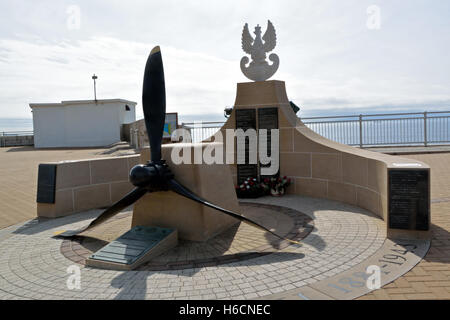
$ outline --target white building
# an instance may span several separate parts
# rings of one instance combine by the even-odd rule
[[[33,115],[34,139],[35,148],[66,147],[91,147],[106,146],[120,141],[121,137],[121,124],[130,123],[136,120],[135,112],[136,102],[120,99],[108,99],[104,100],[96,100],[63,101],[60,103],[30,103]]]

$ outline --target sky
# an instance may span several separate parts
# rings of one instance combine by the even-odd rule
[[[248,22],[251,33],[259,23],[265,33],[268,19],[274,24],[277,35],[277,44],[273,52],[280,57],[280,67],[271,79],[285,81],[289,99],[301,107],[300,115],[304,116],[450,110],[450,1],[446,0],[370,0],[336,0],[218,1],[127,1],[1,0],[0,5],[0,118],[32,118],[29,103],[58,102],[63,100],[94,99],[92,73],[97,75],[97,99],[122,98],[138,102],[137,117],[142,118],[141,101],[143,73],[148,54],[155,45],[160,45],[164,62],[168,112],[178,112],[182,121],[205,120],[223,120],[223,109],[233,105],[236,92],[236,83],[249,81],[240,70],[240,60],[245,54],[241,48],[241,35],[244,24]]]

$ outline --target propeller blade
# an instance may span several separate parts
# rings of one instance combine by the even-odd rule
[[[220,207],[214,204],[209,202],[195,194],[191,191],[173,179],[168,181],[168,185],[169,189],[180,195],[202,204],[222,212],[250,225],[266,232],[268,232],[277,237],[297,245],[301,244],[297,241],[292,240],[281,236],[275,233],[267,228],[252,220],[239,214],[235,213],[231,211]]]
[[[66,238],[69,238],[79,234],[93,227],[102,223],[115,215],[138,200],[147,192],[147,188],[135,188],[121,199],[110,207],[104,211],[94,220],[89,224],[81,228],[76,230],[60,231],[54,233],[54,236]]]
[[[161,145],[165,120],[166,106],[165,86],[164,73],[161,52],[159,46],[152,49],[147,61],[144,74],[143,87],[143,93],[142,97],[144,117],[150,144],[151,160],[158,162],[161,158]]]

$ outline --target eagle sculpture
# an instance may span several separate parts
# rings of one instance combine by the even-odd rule
[[[252,37],[249,31],[248,23],[245,24],[242,34],[242,48],[244,52],[250,55],[252,60],[248,66],[249,58],[245,55],[241,60],[240,66],[242,71],[246,77],[254,81],[265,81],[275,74],[279,66],[279,57],[273,53],[269,55],[269,60],[273,62],[270,66],[266,59],[266,54],[274,49],[276,45],[276,36],[275,29],[272,23],[268,19],[267,29],[264,35],[261,38],[261,27],[257,25],[254,32],[255,38]]]

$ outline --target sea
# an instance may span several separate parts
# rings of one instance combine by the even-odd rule
[[[309,128],[325,137],[338,142],[351,145],[359,145],[361,133],[363,145],[382,145],[387,144],[391,145],[400,144],[419,144],[423,143],[424,135],[424,122],[420,115],[411,115],[413,116],[377,117],[364,118],[363,123],[362,130],[359,129],[359,123],[354,117],[344,118],[308,120],[304,118],[304,121]],[[427,140],[432,143],[437,144],[446,144],[450,143],[450,112],[446,113],[441,113],[431,114],[427,122]],[[30,118],[0,118],[0,135],[16,134],[24,131],[29,133],[33,131],[33,120]],[[185,122],[185,123],[197,121],[227,121],[222,115],[212,114],[214,115],[204,114],[202,115],[191,115],[179,116],[179,123]],[[209,128],[203,128],[198,133],[198,139],[192,139],[201,141],[211,135],[215,130],[206,130]],[[192,131],[193,138],[197,135]]]
[[[0,136],[3,132],[7,133],[11,133],[21,131],[33,131],[33,122],[32,118],[0,118]],[[192,115],[180,115],[178,120],[180,124],[183,122],[189,123],[187,122],[202,121],[226,121],[223,115],[219,114],[194,114]],[[143,117],[137,116],[137,120]]]
[[[10,132],[27,131],[33,131],[33,120],[30,118],[0,118],[0,136],[3,132],[12,133]]]
[[[12,132],[23,131],[33,131],[33,122],[32,118],[0,118],[0,136],[4,132],[8,133]],[[219,114],[197,114],[199,115],[193,114],[195,115],[180,115],[178,120],[180,124],[183,122],[206,121],[224,121],[226,120],[223,115]],[[137,120],[143,117],[137,116]]]

